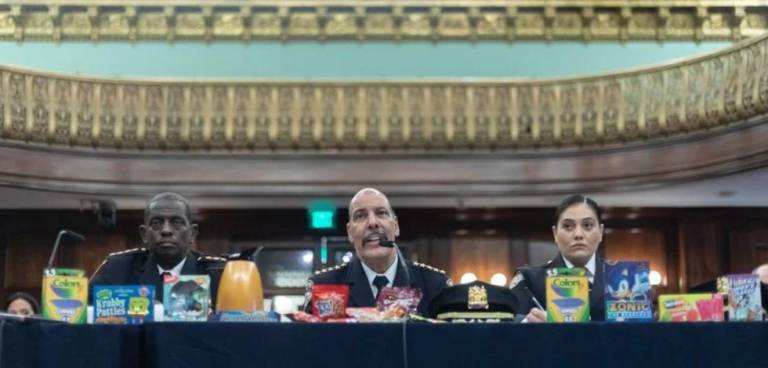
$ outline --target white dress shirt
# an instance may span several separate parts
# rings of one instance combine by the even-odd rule
[[[361,260],[361,263],[363,268],[373,295],[374,299],[378,292],[377,287],[373,283],[374,278],[377,276],[383,276],[387,277],[388,281],[387,287],[392,287],[397,271],[397,267],[399,260],[398,256],[396,256],[394,261],[387,269],[382,275],[374,271],[370,268]]]
[[[186,258],[185,256],[178,264],[171,269],[169,270],[163,269],[161,266],[157,265],[158,270],[159,274],[163,275],[163,272],[167,272],[176,277],[178,277],[179,276],[184,264],[185,264]]]
[[[594,283],[594,279],[596,264],[596,257],[594,253],[591,258],[589,260],[584,267],[587,271],[587,275],[589,283]],[[563,257],[564,262],[568,268],[572,268],[575,267],[567,258]]]

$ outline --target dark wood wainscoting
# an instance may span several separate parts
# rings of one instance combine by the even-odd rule
[[[663,276],[657,292],[676,292],[712,279],[720,274],[749,272],[757,265],[768,262],[768,210],[759,208],[636,209],[608,208],[605,213],[606,233],[599,252],[608,259],[643,259],[651,261],[651,268]],[[402,233],[399,243],[410,257],[445,270],[457,283],[464,272],[474,272],[480,279],[488,281],[493,273],[503,273],[509,279],[519,265],[542,263],[557,252],[551,236],[552,209],[529,208],[517,209],[441,209],[400,209],[398,213]],[[56,265],[83,268],[90,276],[109,253],[139,245],[138,227],[142,220],[141,210],[118,211],[116,228],[99,228],[94,213],[68,210],[2,210],[0,214],[0,282],[2,286],[2,298],[14,291],[26,291],[38,296],[42,270],[58,231],[65,228],[79,232],[86,236],[86,241],[78,244],[70,240],[63,240]],[[201,229],[196,248],[208,254],[232,253],[246,245],[259,244],[271,248],[305,246],[319,254],[323,239],[334,239],[334,249],[345,248],[346,210],[338,210],[337,229],[321,232],[308,229],[305,209],[255,210],[236,210],[216,209],[198,211],[197,217]],[[334,263],[332,255],[325,265],[316,256],[312,266],[317,269]]]

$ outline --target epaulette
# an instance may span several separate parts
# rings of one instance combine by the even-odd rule
[[[543,264],[539,266],[533,266],[529,264],[526,264],[519,268],[528,268],[543,267],[547,267],[551,266],[554,262],[554,260],[549,260]]]
[[[116,252],[109,253],[109,257],[123,255],[130,254],[134,253],[147,252],[147,248],[139,247],[141,248],[134,248]]]
[[[221,257],[205,255],[202,255],[197,257],[197,261],[200,262],[225,262],[228,260],[226,259]]]
[[[516,287],[519,283],[524,281],[526,279],[525,278],[523,274],[519,269],[518,271],[516,271],[511,281],[510,280],[509,288],[511,289]]]
[[[314,275],[317,275],[325,273],[332,271],[339,270],[347,266],[350,263],[343,263],[343,264],[325,268],[315,272]]]
[[[439,269],[432,266],[421,263],[416,262],[412,262],[414,266],[420,267],[423,268],[436,272],[444,274],[447,273],[443,270]]]

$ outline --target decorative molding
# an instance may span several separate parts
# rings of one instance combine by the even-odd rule
[[[88,147],[153,150],[274,150],[315,152],[333,150],[427,150],[431,151],[492,150],[573,146],[638,141],[705,130],[765,113],[768,109],[768,35],[735,45],[724,51],[682,62],[637,71],[571,79],[530,81],[361,81],[357,82],[281,81],[154,81],[98,79],[25,71],[0,66],[0,138],[10,141]]]
[[[681,0],[677,1],[653,0],[371,0],[229,0],[9,0],[0,6],[0,39],[25,40],[180,40],[288,40],[295,39],[328,40],[338,39],[367,40],[387,39],[392,40],[418,39],[437,40],[457,39],[470,40],[609,40],[618,41],[641,40],[738,40],[768,32],[768,4],[762,0]]]
[[[241,199],[247,203],[259,202],[269,207],[302,207],[310,200],[318,197],[332,199],[342,208],[357,189],[370,186],[378,188],[407,206],[449,206],[488,207],[515,205],[515,198],[546,195],[561,196],[567,193],[595,193],[650,189],[731,174],[768,166],[768,114],[715,130],[656,140],[652,143],[616,144],[590,148],[568,148],[547,150],[524,148],[505,153],[492,151],[444,153],[405,152],[295,152],[289,151],[217,154],[209,152],[167,152],[83,150],[4,142],[0,146],[0,196],[3,187],[18,188],[68,195],[76,205],[76,195],[124,200],[139,199],[139,204],[152,193],[173,190],[198,199],[205,198],[211,203]],[[756,203],[765,203],[763,198],[755,198]]]

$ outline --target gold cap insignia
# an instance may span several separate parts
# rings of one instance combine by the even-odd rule
[[[468,309],[472,310],[475,309],[488,309],[488,298],[487,291],[484,286],[480,285],[475,286],[471,286],[468,290]]]

